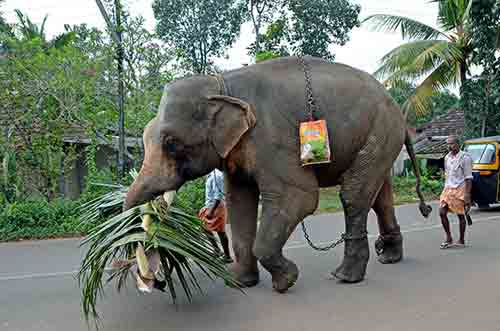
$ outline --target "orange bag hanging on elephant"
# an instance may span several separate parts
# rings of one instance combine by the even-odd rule
[[[302,166],[316,164],[329,163],[331,160],[331,156],[328,133],[326,122],[325,120],[320,120],[316,121],[300,122],[300,158]]]

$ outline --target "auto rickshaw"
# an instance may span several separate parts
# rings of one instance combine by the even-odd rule
[[[491,136],[474,139],[471,139],[464,142],[464,150],[471,155],[473,162],[473,177],[471,197],[472,201],[480,208],[487,208],[491,204],[497,203],[500,200],[499,193],[500,188],[499,183],[499,173],[500,161],[499,154],[500,136]]]

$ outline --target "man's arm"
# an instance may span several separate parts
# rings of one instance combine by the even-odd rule
[[[212,207],[209,210],[206,217],[208,218],[206,219],[212,219],[214,217],[214,213],[217,208],[219,205],[221,201],[221,200],[216,199]]]

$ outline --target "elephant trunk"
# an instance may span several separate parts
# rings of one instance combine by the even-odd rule
[[[130,187],[127,193],[123,207],[124,211],[151,200],[165,193],[165,199],[169,199],[169,204],[173,199],[173,195],[180,185],[162,177],[154,176],[144,176],[141,170],[141,172]]]

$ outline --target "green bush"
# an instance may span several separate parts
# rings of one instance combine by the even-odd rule
[[[178,192],[176,202],[180,207],[182,209],[188,211],[192,214],[197,214],[200,209],[204,206],[205,200],[205,186],[206,178],[202,177],[192,181],[185,183]]]
[[[38,239],[73,236],[80,235],[85,235],[96,224],[82,223],[79,219],[79,207],[83,204],[107,192],[115,190],[115,187],[99,186],[88,186],[86,190],[79,200],[75,201],[63,200],[56,200],[49,202],[41,199],[37,200],[35,199],[15,202],[10,204],[0,197],[0,241],[9,241],[23,239]],[[205,198],[205,178],[200,178],[193,181],[188,182],[179,190],[177,200],[179,207],[192,214],[197,214],[200,209],[204,206]]]
[[[423,194],[428,198],[434,198],[442,192],[444,185],[444,180],[439,177],[435,177],[431,178],[426,176],[421,176],[421,189]],[[416,182],[416,178],[412,176],[408,177],[393,177],[394,192],[396,192],[401,195],[411,195],[416,197],[416,192],[415,188]]]
[[[77,201],[58,200],[50,202],[43,200],[30,200],[26,201],[21,201],[6,205],[0,211],[0,241],[6,241],[22,239],[37,239],[58,237],[71,236],[85,234],[94,224],[82,224],[78,218],[78,208],[81,204]]]

